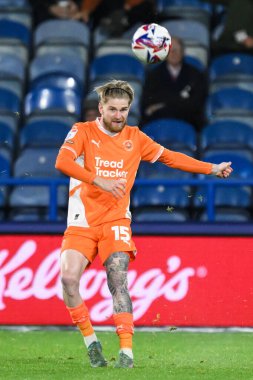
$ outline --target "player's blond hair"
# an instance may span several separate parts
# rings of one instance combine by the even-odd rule
[[[134,91],[130,84],[128,82],[119,80],[113,80],[109,82],[108,82],[103,85],[94,88],[94,91],[96,91],[99,97],[100,102],[106,104],[110,97],[111,98],[127,98],[129,101],[129,105],[131,104],[134,98]]]

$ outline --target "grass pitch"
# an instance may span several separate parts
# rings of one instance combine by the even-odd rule
[[[136,332],[134,338],[135,369],[114,369],[113,366],[117,357],[118,347],[118,340],[116,334],[111,332],[98,332],[97,334],[102,343],[104,352],[110,366],[106,368],[90,368],[86,351],[84,347],[82,338],[77,331],[53,331],[44,330],[40,331],[21,332],[11,331],[0,331],[0,379],[7,380],[90,380],[116,380],[145,380],[190,380],[194,379],[215,380],[253,380],[253,333],[200,333],[178,332]]]

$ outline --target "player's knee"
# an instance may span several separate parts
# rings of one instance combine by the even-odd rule
[[[74,274],[68,273],[63,273],[61,277],[61,279],[62,285],[64,289],[69,295],[73,295],[78,291],[79,287],[79,281],[78,277]]]

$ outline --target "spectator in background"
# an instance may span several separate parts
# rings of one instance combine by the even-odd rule
[[[84,119],[87,121],[92,121],[99,117],[100,115],[98,107],[98,103],[97,99],[85,99],[84,104],[84,110],[83,108],[84,114]]]
[[[229,52],[244,52],[253,53],[253,0],[220,0],[218,1],[212,0],[209,2],[222,4],[227,6],[226,14],[224,24],[224,28],[220,36],[217,41],[213,42],[213,54],[221,54]]]
[[[155,0],[119,0],[115,1],[107,0],[81,0],[80,12],[76,16],[76,18],[82,19],[87,23],[91,21],[94,28],[99,25],[104,27],[106,34],[119,37],[119,35],[133,25],[139,22],[144,23],[154,22],[155,18]]]
[[[42,22],[51,19],[71,19],[75,17],[79,10],[79,5],[81,0],[29,0],[32,8],[33,14],[34,26],[36,26]]]
[[[207,82],[205,74],[201,72],[191,65],[187,64],[184,60],[184,47],[181,39],[174,37],[172,40],[172,47],[166,61],[151,69],[147,74],[145,84],[143,91],[143,100],[142,104],[143,114],[143,123],[160,118],[175,118],[183,120],[195,126],[197,130],[200,130],[204,123],[204,106],[207,93]]]

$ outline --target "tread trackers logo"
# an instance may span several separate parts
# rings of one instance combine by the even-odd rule
[[[60,248],[49,253],[36,265],[29,264],[29,259],[36,255],[37,243],[33,240],[27,240],[22,244],[14,255],[11,255],[7,249],[0,250],[0,311],[6,309],[5,299],[8,298],[18,301],[26,300],[32,297],[42,300],[48,300],[54,297],[62,300],[62,296],[61,283],[59,273],[59,260]],[[171,302],[178,302],[184,299],[190,290],[190,279],[194,277],[206,277],[207,273],[206,267],[182,267],[181,260],[179,256],[174,255],[167,258],[166,267],[166,271],[153,267],[147,270],[129,270],[128,274],[129,290],[133,301],[134,319],[138,320],[145,314],[157,298],[162,297]],[[82,276],[80,286],[81,297],[85,300],[90,300],[95,296],[97,301],[90,309],[90,316],[94,322],[102,322],[107,320],[112,314],[112,305],[111,296],[106,281],[106,274],[104,270],[88,269]]]
[[[123,167],[124,162],[122,158],[120,161],[116,161],[112,160],[113,161],[104,160],[99,157],[95,157],[95,164],[96,174],[97,176],[101,176],[105,178],[111,177],[112,178],[127,178],[128,171],[121,170]]]

